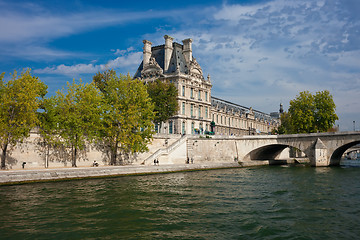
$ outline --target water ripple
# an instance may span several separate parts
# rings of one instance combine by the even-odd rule
[[[305,167],[260,167],[256,168],[235,169],[125,177],[106,179],[45,183],[0,187],[0,239],[341,239],[357,239],[360,233],[360,169],[340,168],[327,168],[323,170]]]

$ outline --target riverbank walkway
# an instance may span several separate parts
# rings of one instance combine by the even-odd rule
[[[141,175],[161,173],[166,173],[188,171],[231,168],[243,167],[239,163],[233,162],[235,163],[217,163],[195,164],[176,164],[143,166],[139,165],[113,166],[95,167],[62,168],[26,170],[4,170],[0,171],[0,185],[6,185],[27,183],[36,182],[42,182],[66,180],[94,178],[113,177],[131,175]]]

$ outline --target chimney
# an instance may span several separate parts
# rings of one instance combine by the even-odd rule
[[[165,48],[164,65],[164,72],[167,72],[169,67],[171,57],[173,49],[173,38],[167,35],[164,36],[165,42]]]
[[[186,62],[189,63],[192,61],[192,46],[191,48],[192,39],[188,38],[190,39],[186,39],[182,41],[183,43],[183,52]]]
[[[143,66],[148,65],[149,63],[150,58],[152,53],[151,51],[151,47],[152,43],[151,42],[147,40],[143,40],[144,45],[143,50]]]

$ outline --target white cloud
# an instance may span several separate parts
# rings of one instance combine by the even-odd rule
[[[34,70],[35,73],[39,73],[40,74],[44,73],[49,74],[58,74],[74,76],[75,75],[85,73],[94,73],[101,70],[103,68],[102,65],[84,64],[78,64],[71,66],[67,66],[63,64],[60,65],[52,67],[47,67],[43,69],[38,69]]]
[[[117,68],[121,67],[132,66],[136,65],[137,66],[141,63],[143,54],[140,52],[136,52],[129,54],[129,55],[117,57],[116,59],[110,61],[106,64],[106,68]]]
[[[77,76],[81,74],[95,73],[99,71],[104,71],[108,69],[119,69],[126,70],[122,68],[129,67],[133,67],[138,65],[141,60],[142,52],[133,52],[123,56],[117,57],[117,58],[109,61],[105,64],[99,64],[97,65],[93,63],[86,64],[82,64],[84,63],[72,65],[67,66],[63,64],[56,66],[51,67],[47,67],[43,69],[35,69],[34,72],[38,74],[56,74],[72,76]],[[125,49],[125,53],[127,52]]]
[[[360,119],[360,108],[354,108],[356,102],[360,102],[360,70],[358,66],[360,59],[360,14],[359,16],[360,5],[357,0],[304,0],[300,1],[284,0],[274,0],[256,4],[224,4],[219,7],[215,6],[203,9],[131,12],[127,13],[101,9],[97,11],[81,11],[75,14],[67,13],[56,14],[37,9],[37,14],[29,14],[19,13],[14,10],[0,10],[0,50],[16,49],[18,55],[22,52],[24,56],[35,57],[37,52],[44,56],[66,56],[69,52],[49,49],[43,43],[61,37],[67,36],[94,29],[154,18],[162,18],[164,26],[169,23],[170,27],[159,26],[155,32],[150,32],[143,37],[156,45],[164,43],[163,35],[169,34],[178,42],[189,37],[193,38],[193,53],[202,67],[205,77],[209,73],[213,82],[213,90],[214,95],[266,112],[276,111],[281,100],[285,105],[301,91],[306,90],[315,91],[327,89],[333,94],[339,113],[356,112]],[[71,74],[92,73],[110,68],[120,68],[135,69],[141,62],[142,53],[138,47],[131,47],[111,50],[118,57],[107,62],[78,63],[73,65],[65,64],[35,70],[39,73],[73,75]],[[17,48],[5,48],[10,44],[17,44]],[[36,51],[31,52],[32,46],[38,47]],[[166,18],[171,19],[171,23]]]
[[[318,1],[309,0],[305,1],[275,0],[253,5],[225,4],[219,9],[215,10],[206,28],[202,25],[186,26],[186,28],[172,33],[175,38],[181,40],[190,36],[193,38],[193,53],[202,67],[205,75],[210,73],[213,84],[213,95],[231,100],[243,105],[251,106],[265,112],[276,111],[281,100],[285,105],[301,91],[308,90],[312,92],[328,89],[333,94],[335,102],[338,106],[337,110],[339,114],[354,112],[360,117],[360,108],[354,108],[356,102],[360,102],[360,70],[358,66],[360,59],[359,45],[354,43],[360,41],[360,28],[359,16],[351,5],[354,1],[347,2],[330,0]]]
[[[112,49],[111,51],[113,51],[115,55],[123,55],[127,53],[135,50],[134,47],[130,47],[125,50],[115,49],[117,50]]]
[[[57,13],[43,10],[44,11],[34,11],[33,8],[26,9],[26,11],[21,11],[16,8],[10,3],[9,4],[0,9],[0,43],[7,43],[34,41],[48,41],[55,38],[66,36],[93,29],[133,22],[150,19],[173,17],[182,13],[178,10],[168,11],[150,11],[134,12],[119,10],[100,9],[85,11],[74,11],[74,13],[64,12]]]
[[[105,9],[101,8],[93,9],[84,9],[69,11],[57,11],[45,9],[41,6],[35,3],[27,3],[5,2],[0,0],[0,58],[14,57],[19,58],[23,57],[28,58],[34,56],[33,60],[45,59],[50,57],[55,58],[68,53],[65,51],[51,49],[48,45],[51,41],[61,38],[112,26],[135,23],[146,20],[157,19],[175,18],[179,15],[186,15],[189,10],[176,10],[156,11],[152,10],[133,12],[120,9]],[[39,47],[44,51],[36,51]],[[117,54],[123,54],[123,52],[114,52]]]

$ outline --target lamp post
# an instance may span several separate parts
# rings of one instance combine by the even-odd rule
[[[355,132],[355,119],[353,122],[353,129]]]

